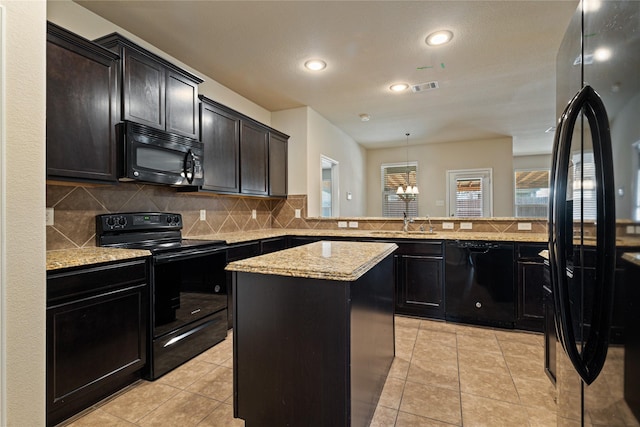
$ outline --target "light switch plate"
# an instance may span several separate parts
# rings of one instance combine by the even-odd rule
[[[525,222],[527,223],[518,223],[518,230],[523,231],[528,231],[532,230],[532,224],[529,222]]]
[[[295,218],[301,218],[301,209],[295,209]]]
[[[252,209],[252,219],[256,219],[257,217],[257,213],[255,209]]]
[[[338,221],[338,227],[341,228],[347,228],[347,222],[345,221]]]
[[[635,227],[632,225],[630,225],[626,227],[626,233],[629,234],[635,234]]]
[[[54,224],[54,208],[46,208],[46,226],[53,226]]]
[[[205,221],[206,219],[206,211],[205,209],[201,209],[199,213],[200,215],[200,221]]]
[[[460,225],[460,229],[467,230],[471,230],[473,226],[471,222],[461,222]]]
[[[348,225],[350,229],[351,228],[358,228],[358,222],[356,221],[349,221]]]
[[[443,200],[436,200],[435,205],[441,207],[441,206],[445,206],[445,201]]]
[[[454,223],[452,222],[443,222],[442,224],[442,228],[444,229],[453,230],[454,228]]]

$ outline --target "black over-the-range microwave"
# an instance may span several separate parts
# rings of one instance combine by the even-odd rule
[[[117,125],[119,139],[121,172],[119,180],[124,181],[140,181],[177,186],[198,186],[203,184],[204,174],[202,162],[204,147],[200,141],[190,138],[160,130],[136,123],[126,121]]]

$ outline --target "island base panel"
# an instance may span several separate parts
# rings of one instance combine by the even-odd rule
[[[372,417],[394,356],[392,256],[388,256],[355,282],[322,280],[240,272],[233,274],[234,316],[234,415],[245,420],[246,427],[272,425],[339,426],[368,426]]]

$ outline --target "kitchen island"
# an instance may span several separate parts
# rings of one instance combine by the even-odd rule
[[[302,246],[230,263],[226,268],[233,272],[234,338],[234,416],[245,420],[245,426],[366,426],[370,423],[394,355],[394,304],[393,253],[398,245],[389,243],[320,241]]]

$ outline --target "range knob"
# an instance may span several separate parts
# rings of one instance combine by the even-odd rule
[[[115,225],[115,218],[111,216],[110,216],[106,218],[106,223],[108,226],[112,226]]]
[[[125,217],[119,217],[118,221],[119,225],[123,226],[126,225],[127,222]]]

